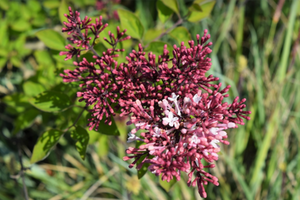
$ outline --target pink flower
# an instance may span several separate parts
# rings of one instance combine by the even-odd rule
[[[138,141],[144,143],[137,148],[129,147],[125,152],[130,155],[123,158],[124,160],[135,159],[128,167],[133,167],[139,160],[143,158],[137,167],[138,171],[146,163],[150,164],[148,170],[157,175],[162,175],[162,180],[169,181],[174,178],[180,180],[181,173],[188,173],[188,185],[198,186],[199,194],[203,197],[207,196],[203,186],[210,182],[218,186],[218,179],[204,169],[216,167],[212,163],[218,159],[221,143],[228,145],[226,129],[236,128],[238,124],[244,125],[243,118],[248,119],[249,111],[244,111],[246,98],[239,101],[236,97],[232,104],[225,103],[224,99],[228,97],[229,85],[220,91],[221,84],[216,84],[219,78],[205,75],[211,66],[211,59],[207,56],[212,50],[208,47],[213,44],[208,41],[210,36],[205,29],[203,37],[198,36],[196,42],[189,40],[189,47],[184,46],[183,42],[179,48],[174,44],[171,58],[166,45],[157,60],[155,55],[151,53],[146,54],[140,43],[138,50],[133,50],[126,58],[127,62],[119,63],[115,59],[123,49],[115,49],[118,43],[131,37],[124,37],[126,30],[122,31],[117,26],[117,34],[115,35],[109,31],[109,38],[102,38],[112,47],[99,55],[94,48],[95,42],[99,35],[108,25],[102,23],[101,15],[93,24],[87,16],[81,21],[79,12],[73,12],[69,7],[69,15],[65,15],[67,19],[62,30],[70,35],[68,39],[73,45],[66,46],[67,51],[61,52],[60,55],[65,55],[67,59],[78,57],[83,50],[90,50],[93,54],[94,61],[83,60],[74,62],[75,70],[65,70],[62,75],[64,82],[80,82],[77,94],[79,101],[84,101],[87,107],[91,107],[90,111],[91,115],[88,126],[98,129],[99,124],[103,121],[111,125],[111,117],[120,111],[120,117],[131,116],[127,124],[134,124],[135,128],[128,134],[128,142]],[[209,162],[206,166],[202,165],[202,160]],[[138,130],[144,130],[140,135],[136,135]],[[89,30],[94,37],[88,37]]]
[[[158,107],[156,111],[157,118],[162,120],[153,121],[156,116],[147,119],[142,117],[140,112],[135,112],[131,118],[135,119],[139,118],[144,120],[147,125],[146,132],[142,133],[140,138],[145,144],[133,149],[127,151],[128,154],[133,154],[133,156],[123,158],[125,159],[145,157],[142,163],[150,163],[149,170],[156,175],[162,175],[162,179],[169,181],[175,177],[179,181],[181,172],[188,173],[189,178],[188,185],[198,185],[199,194],[203,197],[207,197],[203,186],[210,182],[218,186],[218,179],[204,170],[204,168],[214,168],[214,164],[203,166],[200,161],[203,159],[209,163],[218,160],[218,153],[220,150],[218,143],[230,144],[223,139],[227,139],[226,129],[231,128],[237,128],[236,124],[242,124],[239,117],[249,118],[240,114],[250,113],[237,108],[244,108],[243,104],[239,103],[235,100],[234,104],[227,104],[222,102],[228,87],[223,90],[212,94],[198,92],[193,96],[190,94],[184,97],[173,93],[171,97],[157,102]],[[182,112],[175,117],[175,109]],[[241,113],[235,113],[236,119],[233,115],[233,110]],[[143,111],[149,110],[147,107],[143,107]],[[193,173],[196,178],[192,181]],[[220,84],[216,91],[218,91],[221,85]],[[140,169],[140,165],[136,168]]]

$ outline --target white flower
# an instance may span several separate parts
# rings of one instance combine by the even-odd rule
[[[210,128],[209,130],[213,135],[217,135],[219,130],[219,128],[213,127],[214,128]]]
[[[232,122],[230,122],[227,124],[228,128],[236,128],[236,124]]]
[[[193,101],[196,103],[198,103],[201,99],[203,97],[199,96],[197,95],[199,94],[195,94],[193,98]]]
[[[129,132],[128,134],[128,138],[127,143],[128,143],[139,140],[140,141],[144,141],[142,139],[136,136],[136,135]]]
[[[180,117],[181,115],[181,113],[178,105],[177,98],[180,96],[175,94],[175,93],[172,93],[172,97],[168,97],[169,100],[173,102],[174,102],[175,106],[175,110]]]
[[[179,119],[178,117],[174,117],[173,113],[171,112],[169,112],[168,115],[168,117],[163,118],[163,124],[165,125],[169,124],[168,125],[172,127],[175,126],[176,130],[177,129],[179,128],[179,124],[178,119]]]
[[[215,148],[219,148],[219,146],[215,143],[219,143],[219,140],[214,139],[209,143]]]
[[[193,143],[198,144],[200,141],[198,137],[194,134],[191,138],[191,143]]]
[[[160,129],[157,127],[155,127],[154,130],[153,137],[161,137],[161,129]]]

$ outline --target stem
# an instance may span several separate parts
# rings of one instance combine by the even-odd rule
[[[75,120],[72,125],[65,129],[64,132],[66,132],[71,128],[75,126],[82,115],[85,110],[86,110],[87,106],[85,106],[82,110],[80,114],[79,114]]]
[[[88,50],[89,50],[93,52],[95,56],[96,55],[99,59],[100,58],[99,54],[94,50],[93,46],[92,46],[88,43],[87,42]],[[85,41],[85,39],[82,33],[81,34],[81,29],[77,27],[76,26],[76,31],[83,41]]]
[[[147,48],[151,42],[156,41],[163,37],[164,35],[168,33],[172,30],[179,25],[183,23],[184,20],[180,18],[174,25],[173,23],[173,26],[169,28],[164,32],[162,33],[157,37],[150,42],[146,45],[145,46],[144,48]]]

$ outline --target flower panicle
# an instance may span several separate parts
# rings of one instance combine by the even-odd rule
[[[75,70],[67,69],[60,75],[65,82],[74,82],[78,83],[79,90],[77,94],[79,101],[83,101],[91,114],[88,125],[92,129],[98,129],[101,122],[111,124],[113,116],[119,111],[121,117],[130,116],[127,126],[134,123],[135,127],[128,135],[128,142],[138,141],[143,144],[136,148],[130,147],[126,150],[127,155],[122,159],[127,160],[134,159],[128,167],[133,168],[139,160],[139,164],[135,167],[139,170],[145,163],[149,164],[148,170],[158,176],[161,175],[162,180],[170,181],[174,178],[179,181],[182,173],[187,173],[189,178],[186,184],[198,187],[199,194],[203,197],[207,196],[204,187],[209,182],[219,186],[217,178],[211,174],[207,170],[215,167],[214,161],[218,160],[220,149],[219,143],[228,144],[226,130],[244,124],[243,119],[249,120],[250,111],[245,111],[245,99],[239,100],[238,96],[230,105],[224,101],[228,96],[230,85],[221,90],[222,83],[218,83],[219,78],[206,74],[211,67],[211,59],[207,56],[213,51],[209,48],[213,43],[208,41],[211,37],[205,29],[203,36],[197,35],[195,41],[189,41],[187,46],[182,42],[178,48],[175,44],[171,53],[166,44],[161,55],[156,55],[151,52],[146,53],[143,47],[140,43],[137,50],[132,50],[126,58],[126,62],[118,63],[116,59],[124,49],[117,49],[117,44],[131,37],[126,35],[126,29],[122,31],[117,26],[115,34],[108,30],[108,38],[102,38],[111,47],[101,54],[95,51],[94,46],[97,42],[100,34],[109,24],[104,24],[101,16],[92,23],[91,19],[87,17],[80,19],[80,13],[69,8],[69,14],[65,15],[67,19],[62,30],[69,35],[68,39],[72,44],[66,46],[67,51],[59,53],[66,56],[65,60],[75,57]],[[79,62],[81,51],[92,51],[94,61],[88,61],[85,57]],[[93,39],[88,36],[89,31],[94,35]],[[207,161],[209,165],[204,165],[201,161]],[[138,130],[144,131],[137,136]]]
[[[237,124],[241,124],[240,116],[250,113],[247,111],[243,111],[244,107],[244,100],[238,103],[236,98],[233,104],[222,103],[227,96],[228,87],[222,90],[219,85],[218,89],[211,94],[203,92],[200,89],[194,96],[190,93],[185,96],[181,96],[174,93],[168,98],[160,101],[153,105],[156,111],[154,114],[150,114],[151,110],[146,106],[140,108],[141,102],[137,100],[131,103],[133,108],[139,108],[132,112],[129,124],[134,123],[136,128],[131,131],[128,142],[139,141],[145,143],[139,147],[129,150],[125,153],[132,155],[124,158],[126,160],[132,159],[136,160],[141,158],[141,154],[146,155],[141,163],[150,163],[148,169],[157,176],[161,175],[162,180],[170,181],[174,178],[180,181],[180,174],[183,172],[188,174],[189,179],[187,183],[190,186],[198,185],[198,190],[200,195],[205,198],[207,195],[204,189],[204,185],[206,185],[210,182],[217,186],[219,185],[217,178],[204,169],[215,167],[214,161],[218,160],[220,148],[219,143],[228,145],[226,129],[237,128]],[[144,129],[146,131],[137,136],[135,134],[138,129]],[[208,162],[206,166],[201,163],[202,159]],[[156,121],[153,119],[161,119]],[[191,177],[195,177],[193,181]]]
[[[80,54],[82,51],[89,50],[96,54],[96,53],[93,47],[98,41],[96,40],[100,37],[100,33],[104,31],[107,28],[108,24],[102,22],[102,16],[99,16],[99,18],[96,18],[94,23],[92,23],[92,19],[85,16],[83,20],[80,17],[80,13],[77,11],[73,12],[71,7],[69,7],[69,14],[64,14],[68,21],[63,22],[64,27],[62,28],[62,32],[67,32],[67,34],[71,36],[66,39],[75,45],[74,47],[71,45],[67,45],[65,48],[69,51],[64,51],[60,52],[60,55],[66,55],[65,61],[66,60],[70,59],[74,56],[80,57]],[[112,46],[113,49],[110,54],[113,54],[113,52],[121,52],[125,49],[116,49],[117,43],[126,40],[130,39],[130,35],[125,37],[126,29],[122,31],[117,26],[117,37],[111,32],[109,30],[109,36],[110,40],[103,38],[107,43]],[[89,31],[94,35],[94,39],[88,36]],[[97,54],[96,57],[101,58]]]

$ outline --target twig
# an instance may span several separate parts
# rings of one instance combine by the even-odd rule
[[[158,40],[166,34],[170,32],[172,30],[179,25],[183,23],[184,20],[183,19],[179,19],[174,25],[173,23],[173,26],[168,29],[164,32],[162,33],[157,37],[150,42],[146,45],[145,46],[144,48],[147,48],[151,42],[156,41]]]
[[[91,45],[87,43],[88,49],[89,50],[93,52],[95,56],[98,56],[96,57],[100,58],[100,56]],[[77,26],[76,31],[82,40],[85,41],[85,39],[82,33],[81,32],[81,31]]]
[[[85,110],[86,110],[87,106],[85,106],[82,110],[81,112],[71,126],[70,126],[63,131],[66,132],[71,128],[75,126],[82,115]]]

